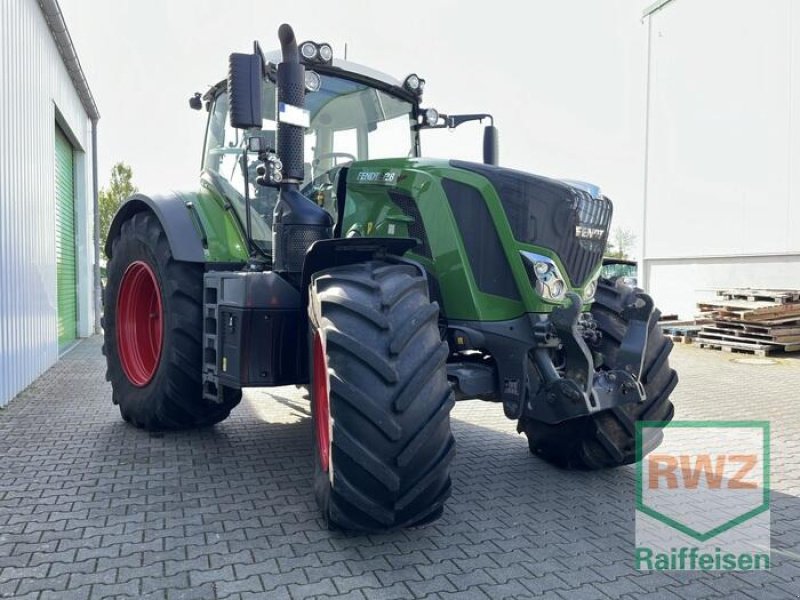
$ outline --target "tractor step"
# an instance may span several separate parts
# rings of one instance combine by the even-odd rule
[[[222,389],[219,384],[218,375],[218,357],[219,353],[218,336],[218,326],[219,310],[218,301],[220,293],[221,278],[207,275],[204,278],[203,303],[203,333],[202,342],[203,352],[202,385],[203,399],[218,403],[222,402]]]

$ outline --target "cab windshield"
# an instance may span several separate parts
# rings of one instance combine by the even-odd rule
[[[355,160],[414,156],[416,146],[412,103],[362,83],[343,78],[321,75],[321,88],[316,92],[306,94],[305,103],[311,117],[305,137],[304,179],[301,189],[308,197],[329,209],[335,217],[333,187],[336,174],[341,167]],[[263,124],[261,129],[241,130],[231,127],[228,116],[228,94],[224,91],[216,96],[210,114],[205,145],[204,168],[214,182],[216,188],[228,198],[243,223],[245,219],[245,171],[249,184],[253,240],[268,254],[271,249],[271,229],[274,207],[277,200],[277,189],[256,185],[257,169],[261,163],[255,154],[246,152],[248,137],[262,136],[268,148],[276,149],[276,87],[268,79],[264,83],[262,112]]]

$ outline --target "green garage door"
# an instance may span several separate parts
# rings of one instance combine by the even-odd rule
[[[61,130],[56,126],[55,137],[55,177],[57,288],[58,312],[58,339],[60,348],[67,346],[76,338],[77,322],[77,295],[74,192],[73,169],[73,148]]]

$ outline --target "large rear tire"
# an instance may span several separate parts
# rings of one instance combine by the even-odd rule
[[[328,269],[314,276],[310,286],[310,318],[311,386],[315,496],[327,525],[341,529],[377,532],[424,524],[439,518],[451,488],[449,467],[455,452],[449,417],[455,399],[446,377],[447,344],[441,340],[437,324],[438,305],[429,301],[426,280],[413,265],[374,262]]]
[[[642,382],[647,397],[644,403],[627,404],[589,416],[570,420],[553,425],[529,419],[520,420],[519,430],[526,433],[532,453],[562,468],[595,469],[631,464],[636,461],[636,421],[670,421],[675,411],[669,397],[678,382],[677,372],[670,368],[668,358],[673,346],[672,341],[664,336],[657,323],[661,311],[656,310],[651,318],[643,366]],[[602,369],[617,369],[619,347],[629,325],[622,315],[624,308],[633,302],[635,294],[642,291],[601,278],[591,312],[602,335],[596,348],[603,356]],[[644,449],[643,455],[656,447],[660,439],[653,438],[652,445]]]
[[[112,383],[112,401],[118,405],[123,418],[137,427],[149,430],[165,430],[209,426],[224,420],[241,398],[241,390],[225,389],[223,403],[217,403],[203,399],[201,378],[202,358],[202,307],[203,265],[175,261],[163,229],[157,218],[149,212],[139,212],[122,224],[119,236],[112,241],[112,257],[108,265],[108,278],[104,298],[104,352],[107,362],[106,379]]]

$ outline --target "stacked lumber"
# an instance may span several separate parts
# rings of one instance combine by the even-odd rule
[[[702,347],[708,347],[730,352],[739,351],[763,357],[775,352],[789,352],[800,351],[800,290],[743,289],[717,290],[715,299],[697,303],[703,319],[708,319],[707,323],[701,326],[696,338],[697,343]]]

